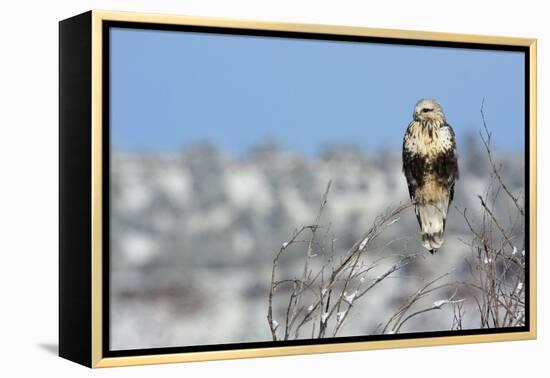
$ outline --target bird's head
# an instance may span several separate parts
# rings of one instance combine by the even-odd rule
[[[434,100],[426,99],[420,99],[416,104],[414,110],[413,116],[414,120],[419,121],[431,121],[430,123],[434,122],[441,123],[445,123],[445,116],[442,108],[438,102]]]

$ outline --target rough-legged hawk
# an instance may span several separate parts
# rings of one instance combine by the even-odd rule
[[[407,181],[410,197],[414,203],[416,215],[421,229],[423,246],[433,254],[440,248],[443,243],[448,208],[453,199],[455,181],[458,177],[458,172],[456,144],[454,131],[446,121],[443,110],[439,104],[433,100],[422,99],[415,105],[412,122],[408,126],[403,143],[403,171]]]

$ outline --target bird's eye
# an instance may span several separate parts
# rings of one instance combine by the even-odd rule
[[[432,110],[428,108],[425,108],[423,109],[422,110],[423,113],[426,113]]]

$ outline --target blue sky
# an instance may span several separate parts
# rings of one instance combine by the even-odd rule
[[[171,151],[184,149],[196,143],[212,142],[230,154],[241,155],[259,143],[274,139],[285,148],[313,155],[329,143],[355,144],[368,150],[385,147],[400,148],[403,134],[411,117],[414,104],[419,98],[434,98],[440,102],[460,141],[469,132],[477,132],[480,127],[480,104],[484,97],[486,118],[493,132],[496,147],[522,149],[524,141],[524,64],[523,53],[442,48],[208,34],[114,28],[111,32],[111,142],[114,149],[125,150]]]

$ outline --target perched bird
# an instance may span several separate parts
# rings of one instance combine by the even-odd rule
[[[443,244],[446,221],[449,206],[453,199],[455,182],[459,175],[458,168],[455,135],[453,130],[447,122],[442,108],[437,101],[426,99],[422,99],[416,103],[412,120],[409,125],[404,136],[402,157],[403,163],[403,170],[408,186],[410,197],[414,204],[416,215],[421,229],[423,246],[433,255]]]

